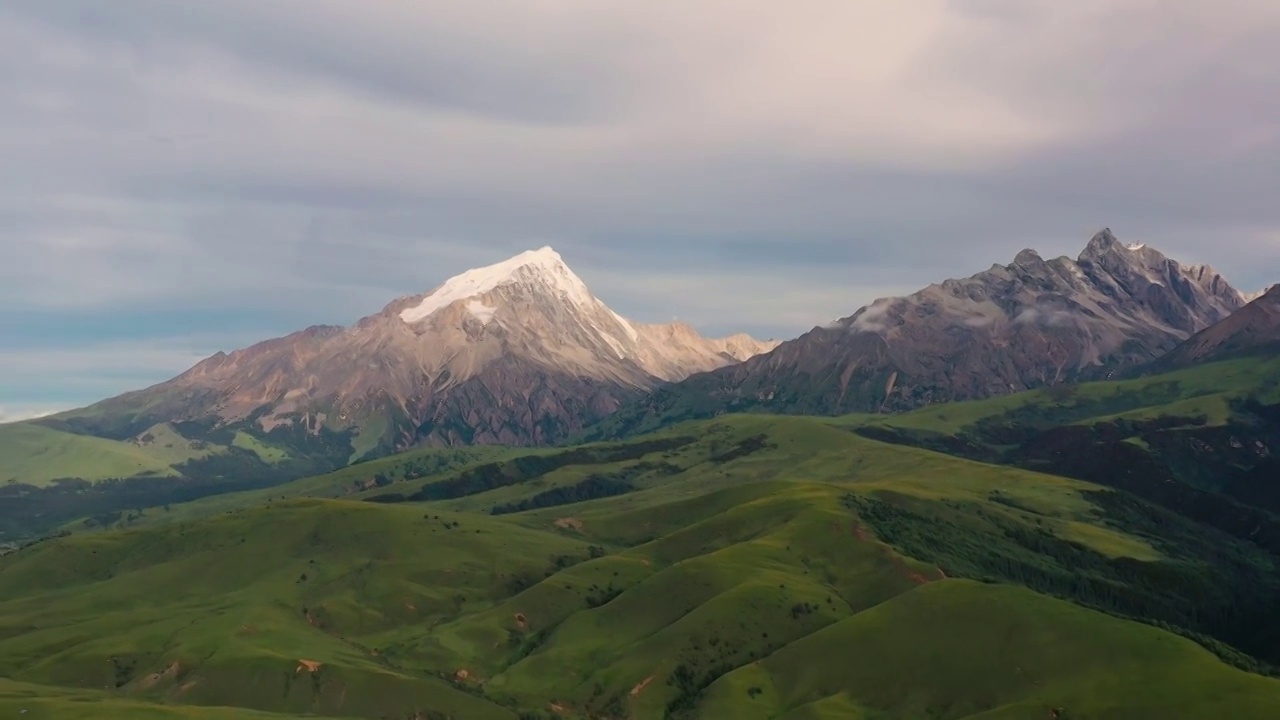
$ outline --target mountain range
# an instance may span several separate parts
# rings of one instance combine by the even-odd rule
[[[1093,236],[1078,257],[1045,259],[1031,248],[968,278],[944,280],[907,296],[879,299],[851,315],[785,342],[756,340],[746,335],[707,339],[685,324],[645,324],[628,321],[600,301],[550,246],[452,277],[428,293],[399,298],[349,328],[321,325],[229,353],[218,353],[169,381],[37,422],[72,433],[136,442],[164,424],[181,426],[180,435],[198,437],[216,430],[229,445],[232,430],[296,447],[315,441],[335,448],[333,457],[368,458],[417,446],[548,445],[570,440],[620,437],[684,420],[742,411],[829,415],[856,412],[897,412],[937,403],[987,398],[1039,387],[1133,374],[1194,338],[1207,347],[1228,347],[1215,337],[1261,326],[1276,293],[1261,295],[1246,315],[1236,315],[1250,300],[1208,265],[1182,265],[1148,245],[1124,245],[1108,228]],[[1206,350],[1181,350],[1187,362]],[[1254,329],[1259,338],[1270,337],[1271,329]]]
[[[1209,266],[1180,264],[1147,245],[1123,245],[1108,228],[1094,235],[1077,258],[1044,259],[1032,249],[1022,250],[1009,265],[995,265],[968,278],[944,280],[905,297],[882,298],[843,319],[811,331],[747,362],[694,376],[662,388],[610,418],[595,435],[623,434],[677,420],[711,416],[724,411],[759,411],[810,414],[903,411],[930,404],[991,397],[1053,384],[1111,377],[1158,359],[1194,334],[1220,322],[1247,304],[1247,298]]]

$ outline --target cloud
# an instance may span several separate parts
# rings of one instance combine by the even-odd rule
[[[890,311],[894,303],[892,299],[880,298],[855,315],[850,327],[856,332],[881,332],[886,329],[887,325],[881,322]]]
[[[196,317],[209,332],[252,316],[270,333],[317,322],[350,322],[396,296],[423,291],[459,270],[551,243],[618,312],[649,322],[679,315],[712,332],[744,329],[786,336],[851,312],[871,298],[977,272],[1031,245],[1047,256],[1075,253],[1101,225],[1187,261],[1209,263],[1248,290],[1280,279],[1280,210],[1270,192],[1280,181],[1280,58],[1280,6],[1246,0],[1205,3],[1134,0],[903,0],[896,2],[709,0],[602,3],[585,0],[390,1],[359,5],[337,0],[229,0],[180,6],[161,0],[119,0],[108,11],[88,0],[7,3],[0,11],[0,210],[0,329],[34,314],[49,320],[45,337],[27,337],[29,351],[72,343],[85,317],[109,317],[116,342],[131,344]],[[18,386],[0,383],[0,402],[9,403]]]
[[[1056,327],[1072,323],[1075,319],[1071,312],[1063,310],[1043,309],[1031,307],[1020,312],[1012,321],[1016,324],[1028,324],[1033,323],[1052,327]]]
[[[33,406],[29,407],[25,406],[9,407],[11,406],[0,406],[0,425],[45,417],[68,408],[53,408]]]

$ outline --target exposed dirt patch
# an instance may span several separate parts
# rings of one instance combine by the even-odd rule
[[[941,579],[946,576],[938,578],[930,579],[920,572],[915,570],[900,556],[891,549],[885,546],[884,551],[886,555],[897,568],[904,575],[914,583],[918,585],[926,584]],[[941,570],[938,571],[941,576]]]
[[[640,561],[644,566],[648,567],[652,564],[650,560],[646,558],[640,558]]]
[[[932,579],[917,571],[910,566],[903,557],[899,555],[890,547],[881,544],[880,549],[885,556],[900,572],[914,583],[920,585],[926,584],[934,581],[947,579],[946,574],[939,568],[935,567],[938,577]],[[852,530],[859,540],[867,542],[872,541],[872,537],[861,525],[855,522],[852,526]]]
[[[310,673],[314,674],[322,667],[323,663],[315,661],[301,659],[297,662],[299,663],[295,671],[295,674],[299,673],[305,670]]]
[[[173,679],[178,673],[180,669],[180,665],[179,661],[175,661],[161,671],[147,676],[138,682],[138,689],[142,690],[146,690],[151,688],[163,681]]]
[[[552,702],[548,706],[550,710],[558,715],[568,715],[571,710],[562,704],[556,702]]]
[[[654,675],[650,675],[631,689],[629,693],[631,697],[636,697],[653,681],[655,677]]]
[[[571,517],[557,518],[553,523],[554,526],[561,529],[577,531],[581,531],[583,527],[583,523],[578,519]]]
[[[524,631],[528,629],[528,625],[526,616],[522,613],[514,613],[514,619],[517,626],[520,630]]]
[[[857,537],[861,541],[866,542],[871,540],[871,536],[866,529],[856,522],[851,522],[851,533]]]
[[[465,681],[470,678],[470,674],[469,670],[465,669],[460,669],[455,673],[454,680],[460,682]]]
[[[410,602],[405,602],[404,607],[411,612],[416,612],[416,606]]]
[[[176,689],[176,694],[180,696],[188,692],[192,689],[198,684],[197,681],[190,681],[183,684]]]

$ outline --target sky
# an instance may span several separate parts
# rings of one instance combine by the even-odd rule
[[[1280,4],[1248,0],[788,0],[368,0],[224,0],[191,4],[164,0],[8,0],[0,12],[0,422],[79,405],[167,379],[208,355],[316,324],[348,324],[400,296],[425,292],[457,272],[551,244],[610,307],[639,322],[686,321],[705,332],[791,338],[879,298],[1010,261],[1021,248],[1074,256],[1105,225],[1126,242],[1147,242],[1181,261],[1209,263],[1245,291],[1280,282]]]

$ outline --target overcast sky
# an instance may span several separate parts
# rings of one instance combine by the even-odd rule
[[[657,0],[197,0],[7,0],[0,13],[0,419],[73,406],[172,377],[206,355],[318,323],[347,324],[401,295],[424,292],[454,273],[549,243],[618,312],[641,321],[687,320],[705,332],[790,337],[886,296],[1009,261],[1023,247],[1072,256],[1104,225],[1126,242],[1149,242],[1182,261],[1211,263],[1244,290],[1280,282],[1280,3],[1257,0]]]

